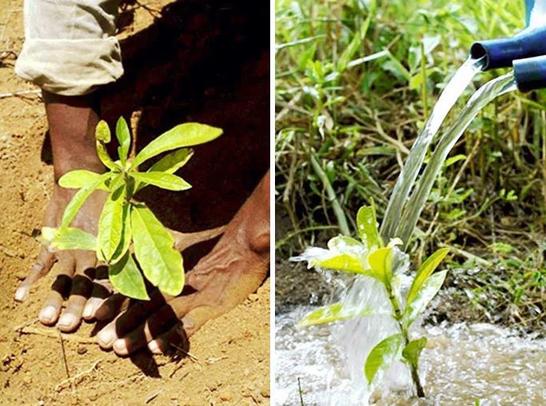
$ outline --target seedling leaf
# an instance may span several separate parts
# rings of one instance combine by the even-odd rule
[[[176,191],[186,190],[192,187],[190,184],[181,178],[175,175],[167,173],[159,172],[131,172],[131,176],[137,181],[144,184],[150,184],[164,189]],[[144,185],[139,186],[142,188]]]
[[[175,296],[181,292],[184,284],[184,274],[182,258],[179,252],[174,249],[174,241],[172,236],[165,228],[148,208],[144,206],[134,206],[131,210],[131,218],[135,255],[147,279],[164,293]]]
[[[129,249],[132,239],[131,216],[131,210],[132,206],[129,204],[125,204],[123,208],[123,228],[122,237],[120,242],[110,261],[111,264],[118,262]]]
[[[349,253],[361,255],[364,255],[365,251],[363,244],[355,239],[347,236],[340,235],[330,239],[327,244],[329,249],[332,251],[343,253]]]
[[[124,167],[128,157],[131,144],[131,137],[129,128],[127,123],[123,116],[120,116],[116,124],[116,137],[119,143],[118,151],[119,159]]]
[[[109,267],[109,278],[112,284],[117,291],[124,295],[134,299],[145,300],[150,300],[146,289],[144,279],[140,271],[131,254],[128,251],[117,263]]]
[[[420,313],[424,310],[427,305],[437,293],[441,287],[445,279],[448,270],[437,272],[432,275],[426,280],[417,293],[412,299],[411,302],[407,302],[403,319],[405,326],[409,327],[415,320]]]
[[[392,269],[393,265],[392,254],[392,247],[385,247],[376,250],[368,256],[368,261],[370,268],[370,272],[372,276],[380,281],[386,285],[390,284],[392,277]]]
[[[190,160],[193,155],[193,151],[188,148],[183,148],[168,154],[162,158],[157,162],[151,166],[148,172],[163,172],[173,174],[182,167]]]
[[[222,134],[221,129],[198,123],[185,123],[177,126],[166,132],[154,140],[141,150],[132,163],[132,168],[136,167],[151,158],[163,152],[179,148],[192,146],[205,143],[214,140]]]
[[[101,175],[94,181],[86,186],[82,188],[75,194],[66,207],[62,217],[61,226],[60,225],[61,230],[69,226],[76,216],[78,212],[85,202],[89,196],[111,176],[110,172]]]
[[[362,262],[359,258],[349,254],[338,254],[322,260],[315,260],[310,263],[313,266],[321,268],[352,273],[363,274],[367,275],[368,273],[365,269]]]
[[[61,177],[58,182],[60,186],[64,188],[75,189],[79,189],[90,185],[97,181],[101,174],[92,171],[81,169],[79,170],[75,170],[68,172]],[[104,184],[97,186],[97,189],[108,190],[106,186]]]
[[[372,384],[373,380],[380,369],[388,367],[396,358],[399,352],[404,339],[402,334],[395,334],[379,342],[370,352],[365,362],[364,373],[369,384]]]
[[[420,355],[422,351],[425,347],[427,343],[427,337],[422,337],[422,338],[411,341],[407,344],[402,353],[404,359],[408,361],[410,365],[411,365],[417,368]]]
[[[333,322],[348,320],[360,317],[365,317],[376,313],[371,309],[364,309],[348,308],[344,307],[342,303],[335,303],[320,308],[308,314],[297,324],[302,327],[325,324]]]
[[[104,143],[109,143],[111,140],[111,134],[110,129],[108,125],[105,120],[100,120],[96,127],[96,131],[95,134],[96,140],[101,142]]]
[[[443,260],[449,251],[449,248],[442,248],[433,253],[430,257],[426,259],[417,272],[409,291],[407,297],[407,304],[411,303],[415,298],[425,282]]]
[[[50,248],[57,250],[85,250],[96,251],[97,243],[95,236],[79,228],[69,227],[61,231],[55,228],[44,227],[42,230],[42,236],[45,241],[49,243]]]
[[[128,204],[126,200],[126,191],[125,187],[120,187],[109,195],[105,203],[99,219],[98,232],[98,248],[97,253],[98,259],[110,264],[125,235],[124,231],[124,222],[128,220]]]
[[[357,214],[357,223],[358,233],[360,238],[364,243],[370,251],[375,248],[379,248],[383,246],[383,243],[379,234],[377,224],[375,209],[373,206],[364,207],[366,206],[360,208]]]
[[[106,149],[105,145],[111,141],[111,135],[110,130],[107,123],[103,119],[97,124],[96,131],[96,146],[97,154],[99,158],[104,165],[111,170],[119,169],[117,165],[113,161],[109,155]]]

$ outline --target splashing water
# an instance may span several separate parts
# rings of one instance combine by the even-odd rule
[[[395,234],[407,244],[412,234],[436,178],[448,154],[470,124],[480,111],[490,102],[497,97],[517,89],[513,73],[508,73],[490,81],[484,85],[477,91],[473,95],[453,125],[442,136],[437,147],[431,155],[431,159],[419,181],[414,192],[408,202],[404,211],[399,227]]]
[[[422,130],[416,139],[404,166],[401,171],[390,198],[381,228],[381,234],[385,241],[397,237],[396,230],[399,223],[404,204],[410,192],[424,160],[427,149],[434,139],[447,115],[468,86],[476,74],[481,71],[484,63],[482,59],[475,59],[469,58],[456,72],[446,85]]]
[[[444,323],[438,326],[426,326],[419,332],[429,337],[427,349],[423,352],[420,367],[427,395],[427,400],[411,399],[395,390],[388,393],[374,393],[369,403],[384,406],[472,405],[477,401],[484,405],[546,405],[546,351],[546,340],[531,336],[522,337],[512,330],[487,324],[462,324],[450,325]],[[365,402],[355,397],[353,384],[342,364],[348,360],[336,342],[331,326],[319,326],[308,329],[296,328],[295,324],[308,312],[315,309],[310,307],[301,307],[293,311],[276,316],[276,397],[274,404],[278,406],[300,405],[298,379],[299,377],[304,405],[362,406]]]

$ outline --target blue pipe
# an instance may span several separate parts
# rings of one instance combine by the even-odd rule
[[[483,70],[511,67],[514,60],[528,58],[546,54],[546,26],[539,28],[533,28],[527,29],[511,38],[507,38],[479,41],[472,44],[470,52],[471,56],[475,59],[484,58],[484,63]]]
[[[483,70],[511,67],[514,60],[529,58],[542,55],[546,55],[546,0],[525,0],[526,14],[526,22],[527,28],[521,32],[510,38],[505,38],[481,41],[478,41],[472,44],[470,52],[471,56],[476,59],[484,58],[484,63]]]
[[[515,80],[518,88],[521,92],[528,92],[537,89],[546,88],[546,55],[513,61],[514,73]]]

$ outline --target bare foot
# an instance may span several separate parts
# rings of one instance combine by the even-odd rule
[[[227,227],[223,235],[210,254],[203,258],[187,276],[187,283],[185,291],[181,296],[174,298],[164,297],[156,292],[148,302],[137,302],[120,314],[121,297],[115,295],[105,301],[95,312],[97,319],[104,320],[114,319],[97,334],[99,344],[105,349],[113,348],[118,355],[126,355],[147,346],[154,353],[168,352],[177,341],[182,347],[185,339],[193,334],[206,322],[230,310],[258,289],[267,276],[269,260],[269,174],[267,174]]]

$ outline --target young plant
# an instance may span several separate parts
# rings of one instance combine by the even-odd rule
[[[97,173],[87,170],[75,170],[67,173],[59,179],[59,186],[78,190],[66,207],[59,228],[42,228],[42,237],[52,250],[63,250],[78,249],[95,251],[98,261],[107,265],[109,278],[114,288],[128,297],[145,300],[149,299],[146,289],[144,277],[162,292],[174,296],[180,293],[184,285],[183,256],[175,249],[173,237],[146,205],[132,199],[137,192],[150,185],[173,191],[181,191],[191,188],[190,184],[174,173],[188,162],[193,153],[189,147],[211,141],[223,134],[221,129],[197,123],[187,123],[176,126],[152,141],[134,157],[129,156],[132,143],[129,127],[121,116],[117,122],[115,134],[118,141],[118,160],[112,160],[105,147],[111,140],[111,132],[106,122],[100,121],[96,129],[96,147],[98,156],[107,169],[106,173]],[[97,236],[70,225],[91,194],[96,190],[107,191],[107,197],[99,219]],[[144,172],[139,171],[139,166],[150,159],[171,150]]]
[[[410,339],[410,328],[442,286],[447,271],[434,272],[449,251],[445,248],[440,249],[430,256],[416,272],[407,293],[402,292],[400,280],[400,271],[396,266],[396,256],[402,253],[396,247],[401,241],[393,240],[386,246],[382,240],[378,231],[375,211],[373,207],[361,207],[357,215],[357,225],[360,241],[346,236],[336,236],[328,242],[328,249],[309,248],[299,257],[294,259],[307,261],[309,267],[352,273],[377,280],[385,291],[385,296],[388,300],[389,316],[396,321],[398,332],[380,341],[369,353],[364,363],[363,373],[369,385],[373,383],[379,371],[385,369],[397,359],[408,365],[418,397],[425,397],[418,373],[419,357],[427,342],[426,337]],[[378,314],[379,310],[370,308],[358,309],[345,307],[343,303],[335,303],[311,312],[299,324],[303,326],[316,325],[340,321]]]

